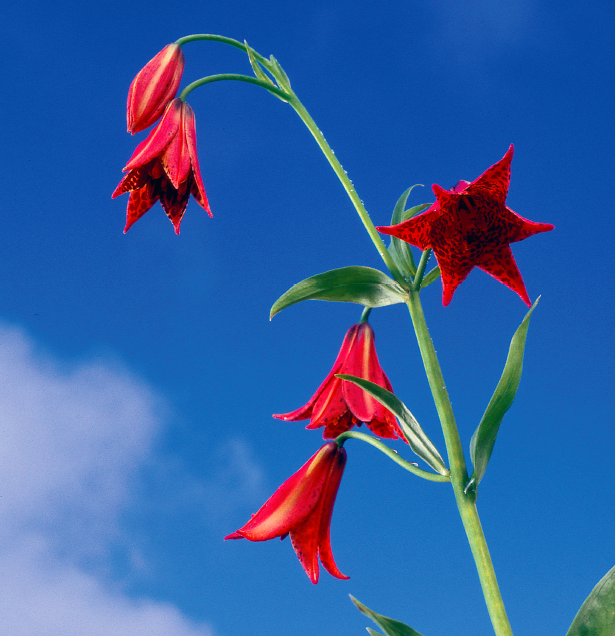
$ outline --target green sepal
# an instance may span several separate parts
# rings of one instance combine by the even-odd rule
[[[350,266],[329,271],[306,279],[293,286],[274,303],[270,313],[270,318],[282,310],[294,304],[307,300],[321,300],[343,302],[351,302],[372,308],[405,302],[407,297],[406,293],[400,285],[381,271],[371,268],[360,266]]]
[[[421,636],[421,634],[409,626],[401,622],[376,613],[368,608],[351,595],[350,596],[352,601],[360,611],[376,623],[383,631],[386,636]],[[371,636],[377,635],[380,633],[368,628],[367,629]]]
[[[398,419],[403,432],[410,447],[415,454],[441,475],[449,475],[450,473],[437,449],[425,433],[413,415],[401,400],[388,390],[370,381],[349,374],[335,374],[339,378],[354,383],[365,391],[393,413]]]
[[[285,72],[277,61],[272,54],[270,57],[270,62],[274,69],[273,73],[281,89],[291,92],[291,84],[289,79]]]
[[[416,271],[416,267],[410,245],[396,237],[391,237],[391,241],[389,247],[389,252],[402,273],[406,278],[411,279],[415,276]],[[398,200],[394,209],[391,220],[391,225],[396,225],[410,218],[425,209],[430,205],[421,206],[416,206],[404,212],[404,209],[408,198],[411,192],[417,185],[422,187],[422,184],[415,184],[404,192]]]
[[[423,279],[421,283],[421,289],[423,289],[439,278],[441,273],[439,266],[437,266],[429,272]]]
[[[271,79],[264,71],[256,59],[254,52],[248,44],[246,40],[244,40],[250,63],[255,74],[257,78],[269,83],[272,85],[275,85]]]
[[[614,632],[615,618],[615,566],[598,582],[579,610],[568,631],[566,636],[612,636]]]
[[[470,454],[474,469],[472,476],[465,488],[466,492],[475,488],[482,479],[493,450],[500,425],[505,414],[511,406],[515,398],[520,381],[522,371],[524,351],[530,318],[540,298],[538,298],[526,315],[512,338],[504,370],[492,397],[480,422],[471,439],[470,446]]]

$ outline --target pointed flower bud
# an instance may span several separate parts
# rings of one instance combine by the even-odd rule
[[[318,556],[327,571],[333,576],[340,579],[350,578],[340,572],[333,559],[330,541],[330,526],[334,504],[346,462],[346,451],[334,442],[329,442],[313,455],[303,467],[282,484],[270,498],[250,520],[240,529],[224,538],[237,539],[245,538],[251,541],[264,541],[279,537],[284,538],[290,534],[291,542],[301,563],[312,583],[317,584],[319,576]]]
[[[274,414],[274,417],[287,421],[312,420],[306,428],[313,429],[324,427],[323,438],[334,438],[358,425],[365,423],[376,436],[392,439],[399,438],[405,441],[404,436],[393,414],[362,389],[351,382],[335,377],[336,374],[349,374],[371,381],[392,392],[391,384],[379,363],[375,347],[374,329],[366,322],[361,322],[351,327],[346,336],[332,369],[308,403],[296,411],[284,414]]]
[[[184,66],[184,56],[180,46],[173,43],[168,45],[143,67],[134,79],[129,90],[127,104],[127,124],[128,132],[133,134],[144,130],[157,121],[162,114],[167,104],[175,97],[182,77]]]

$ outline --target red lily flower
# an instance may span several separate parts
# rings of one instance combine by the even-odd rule
[[[147,128],[159,119],[169,101],[175,97],[182,77],[184,66],[184,56],[180,46],[174,43],[168,45],[161,51],[141,69],[132,82],[129,90],[127,104],[127,125],[129,133],[134,134]]]
[[[531,305],[524,283],[508,244],[554,229],[553,224],[532,222],[518,215],[505,205],[510,182],[510,167],[513,155],[512,144],[503,159],[492,166],[473,182],[461,181],[449,192],[437,185],[432,186],[437,200],[427,211],[395,226],[376,228],[379,232],[395,236],[423,250],[432,248],[440,267],[443,286],[443,306],[449,305],[456,289],[476,265],[517,293],[527,305]]]
[[[124,233],[159,200],[167,215],[174,225],[176,234],[180,233],[180,226],[190,195],[212,216],[204,189],[199,167],[196,149],[196,137],[194,112],[188,104],[177,98],[168,104],[161,120],[144,141],[139,144],[126,166],[123,170],[128,172],[113,193],[112,198],[130,191],[130,196],[127,209],[127,220]]]
[[[290,534],[292,545],[301,563],[312,583],[317,584],[319,576],[318,556],[325,569],[333,576],[340,579],[350,578],[341,573],[335,563],[332,553],[330,541],[330,525],[334,504],[346,462],[346,451],[334,442],[329,442],[313,455],[303,467],[282,484],[268,500],[244,526],[235,532],[225,537],[225,540],[246,538],[251,541],[264,541],[279,537],[283,539]]]
[[[336,374],[348,374],[357,376],[375,383],[392,392],[391,384],[380,366],[374,344],[374,333],[368,322],[361,322],[351,327],[346,335],[339,353],[332,369],[309,402],[296,411],[284,414],[274,414],[274,417],[288,421],[296,421],[311,418],[310,424],[305,428],[314,429],[324,426],[323,439],[334,438],[356,425],[366,424],[374,434],[380,437],[393,439],[399,438],[405,441],[403,434],[393,414],[367,393],[353,383],[335,377]]]

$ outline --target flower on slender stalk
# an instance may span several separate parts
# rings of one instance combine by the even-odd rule
[[[376,228],[379,232],[397,237],[423,250],[432,248],[441,271],[443,287],[443,306],[449,305],[456,289],[475,266],[480,268],[517,293],[527,305],[531,305],[524,283],[513,256],[509,244],[555,228],[552,224],[532,222],[516,214],[505,204],[510,182],[510,167],[513,155],[512,144],[503,159],[492,166],[473,182],[461,181],[451,190],[445,190],[434,183],[433,188],[437,201],[425,212],[395,226]]]
[[[201,177],[196,150],[196,137],[194,111],[186,102],[176,98],[168,104],[161,120],[144,141],[139,144],[124,169],[127,173],[113,193],[112,198],[130,191],[130,196],[127,208],[127,220],[124,233],[159,200],[167,215],[174,225],[176,234],[180,233],[180,226],[190,195],[212,216]]]
[[[264,541],[279,537],[283,539],[290,534],[291,543],[301,563],[312,583],[317,584],[319,576],[318,557],[326,570],[333,576],[340,579],[350,578],[340,572],[333,558],[330,541],[330,526],[334,504],[346,462],[346,451],[334,442],[329,442],[313,455],[303,467],[282,484],[268,500],[242,528],[224,538],[237,539],[245,538],[251,541]]]
[[[127,127],[129,133],[134,134],[147,128],[158,120],[168,103],[175,97],[181,81],[184,67],[184,56],[180,46],[174,43],[168,45],[143,67],[135,77],[129,89],[127,104]]]
[[[368,322],[360,322],[350,328],[346,335],[339,353],[332,369],[308,403],[298,410],[284,414],[274,414],[274,417],[287,421],[311,420],[306,429],[316,429],[324,426],[323,439],[335,438],[355,425],[366,424],[374,434],[380,437],[392,439],[399,438],[405,441],[403,434],[393,414],[367,393],[351,382],[335,377],[336,374],[349,374],[371,381],[392,392],[391,384],[380,366],[375,348],[373,331]]]

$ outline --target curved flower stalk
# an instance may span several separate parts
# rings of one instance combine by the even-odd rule
[[[451,190],[445,190],[434,183],[433,188],[437,201],[425,212],[397,225],[376,228],[379,232],[397,237],[423,250],[432,248],[437,259],[441,272],[443,287],[443,306],[449,304],[457,287],[463,282],[473,268],[477,266],[517,293],[527,305],[531,305],[524,283],[511,251],[509,244],[555,228],[552,224],[532,222],[518,215],[505,205],[510,182],[510,166],[513,155],[512,144],[503,159],[492,166],[473,182],[461,181]]]
[[[373,330],[368,322],[359,322],[351,327],[345,337],[332,369],[308,403],[299,409],[285,414],[274,414],[274,417],[287,421],[298,421],[310,418],[307,429],[316,429],[324,426],[323,439],[335,438],[354,427],[365,423],[372,432],[380,437],[391,439],[399,438],[406,441],[394,415],[374,398],[354,383],[338,378],[335,374],[347,374],[371,381],[392,392],[391,384],[379,363],[375,347]]]
[[[176,96],[182,77],[185,62],[182,50],[175,42],[168,45],[143,67],[135,77],[129,89],[127,103],[127,128],[129,133],[134,134],[147,128],[158,120],[168,103]]]
[[[237,539],[245,538],[251,541],[264,541],[279,537],[283,539],[289,534],[294,549],[301,563],[312,583],[317,584],[319,577],[318,557],[327,571],[333,576],[340,579],[349,579],[337,568],[332,554],[330,540],[330,526],[334,504],[346,462],[346,451],[335,442],[329,442],[313,455],[303,467],[282,484],[263,506],[259,510],[242,528],[224,538]]]
[[[159,200],[164,210],[174,226],[176,234],[180,234],[180,225],[191,193],[203,209],[212,216],[201,177],[196,148],[196,136],[194,112],[186,102],[176,98],[168,104],[160,122],[138,146],[124,169],[127,173],[113,193],[112,198],[130,191],[130,196],[127,208],[127,220],[124,233]]]

